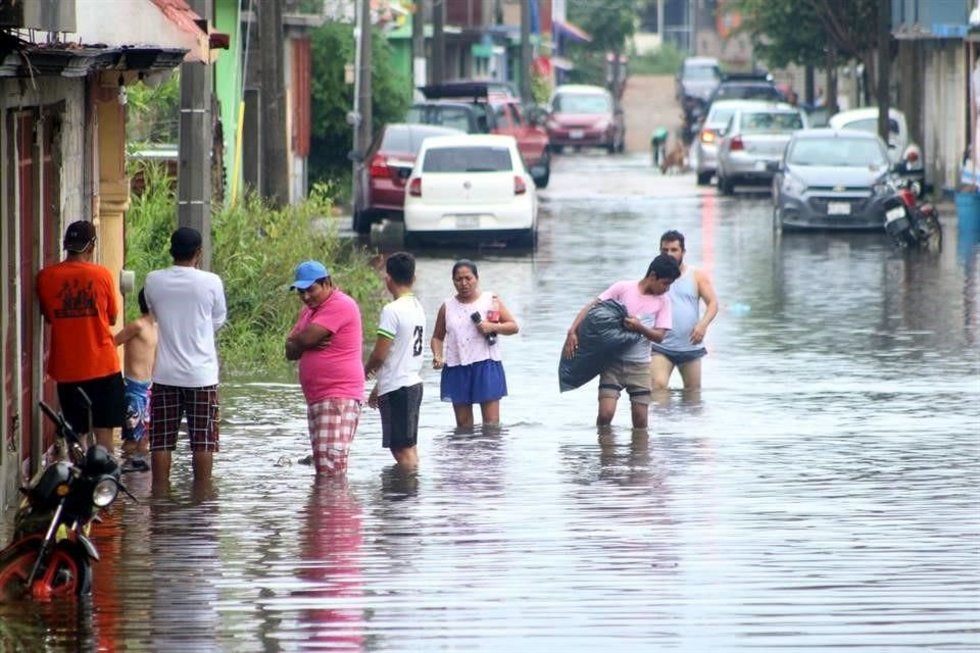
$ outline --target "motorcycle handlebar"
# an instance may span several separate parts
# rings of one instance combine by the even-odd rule
[[[78,443],[78,439],[77,435],[62,413],[57,413],[42,400],[38,402],[43,413],[54,422],[58,434],[70,442],[74,444]]]

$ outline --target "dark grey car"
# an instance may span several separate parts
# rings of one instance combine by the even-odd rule
[[[774,224],[777,229],[883,230],[884,220],[883,202],[894,193],[889,181],[892,171],[886,146],[876,134],[851,130],[807,129],[795,132],[787,146],[782,160],[777,164],[772,186],[774,210]]]

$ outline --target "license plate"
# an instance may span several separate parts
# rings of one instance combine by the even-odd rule
[[[850,215],[851,211],[851,205],[847,202],[829,202],[827,206],[827,215]]]
[[[469,215],[465,214],[463,215],[457,215],[455,219],[456,229],[473,229],[479,227],[479,215]]]
[[[584,138],[584,130],[569,130],[569,138],[574,139],[580,139]]]
[[[905,217],[905,208],[900,206],[891,209],[886,212],[886,224]]]

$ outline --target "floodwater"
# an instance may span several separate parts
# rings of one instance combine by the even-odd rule
[[[426,374],[418,477],[399,475],[380,444],[378,416],[368,408],[361,421],[347,482],[316,482],[310,468],[296,462],[308,452],[304,408],[298,386],[286,380],[225,380],[221,445],[213,492],[193,491],[187,450],[178,450],[170,496],[150,496],[148,475],[126,477],[140,504],[122,498],[95,534],[102,555],[91,600],[0,606],[0,649],[32,651],[422,651],[515,652],[831,650],[892,651],[980,651],[980,246],[956,242],[955,217],[947,211],[945,250],[938,256],[901,254],[880,235],[773,234],[767,194],[720,198],[688,176],[658,177],[643,157],[561,156],[543,200],[541,243],[536,253],[466,252],[478,260],[483,287],[497,291],[521,323],[520,335],[502,339],[510,394],[502,403],[502,429],[456,433],[450,407],[438,401],[438,375]],[[647,432],[631,432],[628,407],[622,404],[609,434],[595,431],[596,384],[560,395],[555,371],[564,334],[579,308],[614,280],[642,277],[665,229],[685,232],[689,262],[711,272],[722,308],[709,333],[703,392],[696,398],[677,390],[653,408]],[[451,290],[450,267],[458,251],[421,254],[417,290],[431,317]]]

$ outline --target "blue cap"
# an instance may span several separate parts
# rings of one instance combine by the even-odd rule
[[[314,283],[320,279],[327,278],[330,274],[326,267],[318,261],[313,260],[309,260],[300,263],[295,270],[295,281],[290,287],[291,290],[298,289],[307,289]]]

